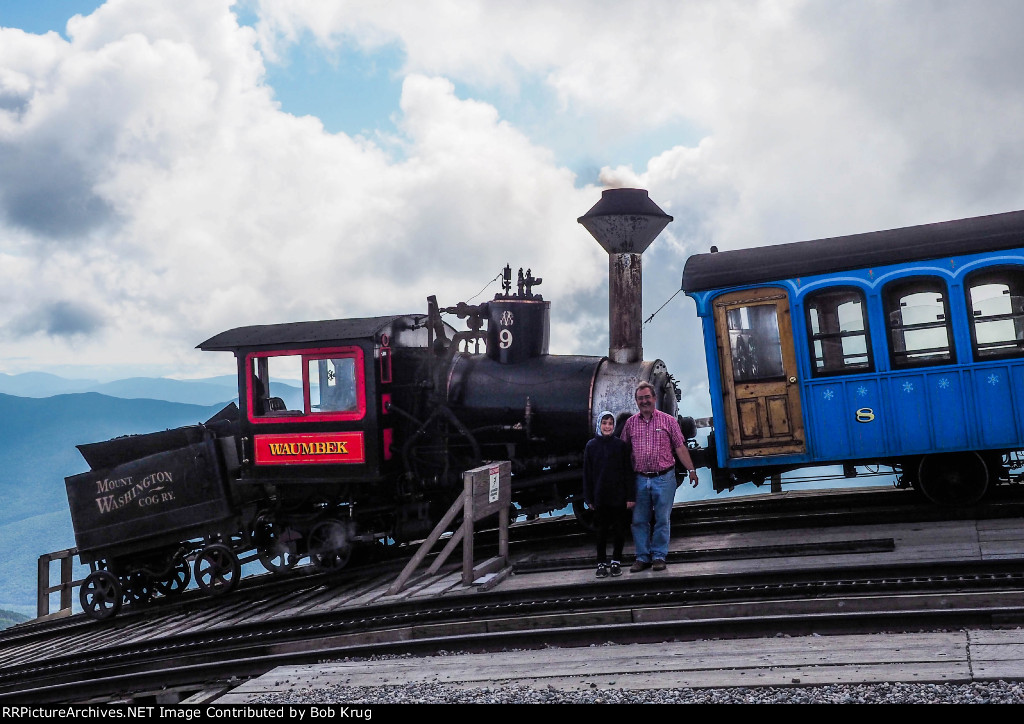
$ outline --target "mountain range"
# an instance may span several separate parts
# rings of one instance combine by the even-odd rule
[[[209,405],[237,399],[237,378],[233,375],[193,380],[181,380],[166,378],[152,378],[138,377],[106,382],[87,379],[70,379],[47,373],[31,372],[14,375],[0,373],[0,393],[22,397],[41,398],[65,394],[93,392],[117,398],[136,398],[153,399],[188,404]]]
[[[73,547],[75,543],[63,478],[89,470],[76,445],[102,441],[124,435],[152,432],[206,421],[229,403],[237,401],[236,377],[229,376],[197,380],[174,380],[162,378],[136,378],[104,383],[62,378],[51,374],[31,373],[16,375],[0,375],[0,511],[0,608],[31,616],[36,614],[37,560],[40,555]],[[299,388],[274,389],[276,395],[302,399]],[[52,582],[56,583],[57,565],[53,565]]]

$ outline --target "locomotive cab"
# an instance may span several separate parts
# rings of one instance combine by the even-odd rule
[[[240,360],[245,378],[243,413],[244,478],[263,480],[276,478],[280,466],[297,466],[300,477],[316,478],[319,466],[350,465],[349,477],[376,477],[388,452],[378,443],[381,420],[387,413],[386,409],[369,409],[379,407],[378,380],[367,371],[367,357],[373,358],[373,350],[364,342],[351,340],[349,344],[301,349],[246,351]]]
[[[230,350],[237,356],[242,464],[239,478],[241,482],[314,485],[319,481],[335,481],[341,465],[346,479],[371,482],[383,478],[392,459],[390,444],[393,433],[390,412],[394,384],[410,374],[407,351],[426,353],[427,341],[423,314],[246,327],[224,332],[199,345],[200,350]]]
[[[343,539],[346,545],[354,540],[369,542],[383,537],[408,538],[420,533],[428,520],[428,506],[401,491],[401,467],[395,453],[396,430],[409,423],[392,409],[416,410],[421,393],[416,381],[429,361],[431,337],[424,314],[243,327],[224,332],[199,345],[199,349],[230,351],[236,355],[240,406],[239,437],[241,460],[237,483],[262,487],[270,504],[261,517],[269,523],[256,529],[271,556],[284,539],[297,541],[277,565],[284,566],[316,548],[316,538]],[[329,566],[343,564],[335,555],[321,556]]]

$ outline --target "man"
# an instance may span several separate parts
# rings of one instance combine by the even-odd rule
[[[698,478],[678,423],[672,416],[657,409],[654,386],[647,382],[642,382],[636,387],[635,398],[639,412],[628,419],[620,437],[631,445],[633,469],[636,475],[636,502],[633,510],[632,531],[636,556],[630,572],[635,573],[651,568],[656,571],[665,571],[670,537],[670,518],[676,490],[675,457],[686,468],[693,487],[698,486]]]

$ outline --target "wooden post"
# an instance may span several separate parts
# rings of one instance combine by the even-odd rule
[[[428,554],[461,509],[465,519],[428,570],[429,574],[436,573],[448,558],[458,543],[463,543],[463,585],[471,585],[477,577],[503,569],[507,569],[509,564],[508,549],[508,539],[509,511],[511,507],[511,465],[508,460],[488,464],[463,473],[463,491],[442,518],[392,585],[387,590],[387,595],[394,595],[403,589],[414,571]],[[496,513],[499,515],[499,555],[474,568],[474,522]]]
[[[503,461],[469,470],[463,473],[466,506],[463,527],[463,585],[471,585],[480,576],[500,570],[508,566],[508,521],[511,504],[511,462]],[[474,567],[473,524],[477,521],[495,514],[499,516],[499,550],[497,556]]]
[[[74,557],[77,553],[77,547],[51,553],[40,555],[37,561],[37,619],[67,616],[71,615],[73,589],[77,585],[82,582],[73,580],[73,563]],[[55,560],[60,560],[60,582],[54,586],[50,586],[50,563]],[[52,614],[50,612],[49,596],[54,592],[60,592],[60,609]]]
[[[49,601],[50,585],[49,581],[50,563],[50,559],[49,554],[44,554],[39,556],[37,563],[37,617],[41,618],[49,614]]]
[[[72,602],[72,585],[70,585],[72,579],[73,565],[73,555],[67,555],[61,558],[61,581],[60,602],[61,610],[71,610]],[[68,585],[63,585],[66,581]]]

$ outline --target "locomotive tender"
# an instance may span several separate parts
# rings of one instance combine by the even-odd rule
[[[685,265],[681,287],[695,302],[703,327],[714,423],[707,448],[694,457],[710,468],[716,491],[802,467],[841,464],[850,472],[855,465],[885,464],[901,474],[900,484],[914,486],[935,503],[967,505],[978,502],[992,485],[1010,481],[1024,442],[1024,211],[760,248],[692,255]]]
[[[543,281],[521,271],[513,293],[511,267],[504,267],[502,291],[485,304],[442,307],[430,296],[426,313],[241,327],[220,333],[197,346],[204,351],[233,352],[237,365],[239,400],[202,425],[78,446],[92,470],[65,480],[80,557],[92,569],[79,590],[83,610],[97,620],[115,615],[124,601],[145,602],[155,594],[172,595],[185,589],[194,576],[199,587],[212,595],[231,590],[240,578],[240,556],[251,551],[270,572],[286,572],[304,557],[325,571],[345,567],[355,546],[426,538],[462,489],[461,472],[491,460],[510,460],[515,514],[536,515],[571,506],[582,521],[581,455],[602,410],[632,411],[635,384],[646,380],[656,387],[659,408],[675,416],[678,393],[663,361],[643,361],[640,343],[640,255],[670,220],[640,189],[609,191],[580,221],[609,250],[612,326],[609,356],[550,355],[549,350],[549,303],[533,290]],[[443,313],[466,320],[462,332],[442,320]]]

